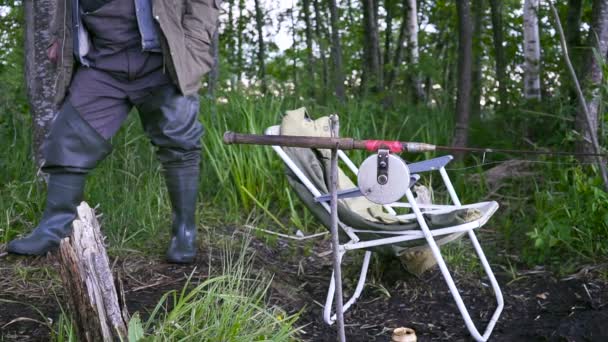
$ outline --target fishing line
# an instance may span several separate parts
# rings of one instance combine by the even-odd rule
[[[573,166],[580,165],[597,165],[596,162],[561,162],[545,161],[525,159],[507,159],[509,160],[498,161],[484,162],[476,164],[471,166],[450,168],[445,167],[447,171],[459,171],[482,167],[482,166],[502,164],[509,161],[518,161],[538,164],[555,165]]]

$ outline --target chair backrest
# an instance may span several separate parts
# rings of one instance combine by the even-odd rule
[[[278,146],[273,146],[273,148],[297,178],[313,196],[313,198],[328,193],[329,176],[328,175],[328,163],[324,163],[323,156],[314,153],[311,149],[295,148],[282,148]],[[383,206],[373,203],[362,196],[354,198],[342,199],[339,201],[344,207],[365,219],[371,221],[378,221],[371,213],[378,214],[382,212]],[[339,168],[339,179],[338,184],[339,190],[343,190],[355,188],[356,186],[341,168]],[[349,169],[355,176],[359,170],[343,151],[339,150],[338,153],[339,159],[346,164]],[[268,135],[279,135],[281,130],[280,126],[270,126],[264,133]],[[324,203],[325,210],[329,213],[329,206]],[[389,206],[388,209],[389,214],[394,214],[394,212]],[[317,162],[320,167],[315,167]]]
[[[272,146],[275,151],[286,165],[288,170],[287,175],[289,184],[303,203],[326,227],[330,227],[330,209],[327,202],[317,202],[313,199],[328,192],[327,182],[328,174],[324,171],[329,169],[328,162],[320,153],[315,153],[312,149]],[[352,240],[358,241],[360,239],[367,240],[381,238],[380,232],[400,231],[417,229],[418,225],[414,220],[400,221],[396,216],[384,211],[382,206],[371,202],[363,197],[341,199],[338,204],[338,215],[342,230]],[[356,171],[356,167],[344,153],[339,153],[343,155],[340,159],[344,161],[350,170]],[[270,135],[280,134],[281,130],[280,126],[273,126],[266,129],[265,134]],[[348,184],[340,184],[346,188],[352,188],[356,186],[344,175],[341,183],[348,182]],[[354,230],[363,230],[367,233],[354,233]]]

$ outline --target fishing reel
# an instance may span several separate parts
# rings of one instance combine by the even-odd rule
[[[364,197],[373,202],[379,204],[387,204],[395,202],[402,198],[405,194],[410,184],[410,174],[409,169],[405,161],[397,155],[391,154],[388,149],[380,148],[376,154],[371,156],[364,160],[360,167],[357,175],[358,187]]]

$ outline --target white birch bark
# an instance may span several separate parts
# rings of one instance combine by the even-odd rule
[[[523,31],[524,41],[524,97],[527,99],[541,99],[540,80],[540,43],[538,25],[538,18],[539,0],[525,0],[523,13],[524,17]]]
[[[34,157],[38,167],[42,166],[43,160],[41,147],[57,109],[54,103],[55,95],[55,81],[56,69],[51,63],[47,55],[47,48],[50,44],[51,39],[50,26],[50,21],[56,5],[56,0],[25,0],[24,5],[25,29],[25,76],[28,99],[32,118],[32,132]]]
[[[583,67],[586,68],[582,78],[583,84],[585,88],[587,105],[591,127],[596,137],[598,136],[599,121],[601,122],[601,110],[602,97],[601,86],[604,81],[603,78],[602,63],[607,61],[606,57],[608,54],[608,0],[594,0],[592,10],[592,23],[588,41],[590,48],[587,52],[585,63]],[[593,140],[587,124],[585,111],[579,106],[575,121],[575,126],[578,132],[581,132],[583,136],[583,141],[577,142],[576,151],[583,153],[593,153],[595,151],[591,142]]]
[[[410,58],[409,63],[414,70],[414,73],[412,79],[414,94],[419,101],[423,101],[425,96],[420,75],[418,71],[419,56],[418,33],[417,6],[417,0],[407,0],[408,5],[407,20],[407,42],[409,50],[409,56]]]

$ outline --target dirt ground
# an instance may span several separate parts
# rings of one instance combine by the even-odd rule
[[[505,307],[492,336],[492,341],[608,341],[608,283],[590,268],[583,269],[575,275],[559,278],[539,269],[506,273],[501,267],[494,267],[505,297]],[[367,284],[359,301],[345,316],[348,341],[389,341],[393,329],[401,326],[413,328],[420,340],[470,341],[470,337],[439,271],[435,269],[426,273],[419,279],[407,274],[396,265],[388,265],[379,272],[377,267],[372,270]],[[269,297],[270,304],[279,306],[290,313],[302,312],[297,326],[304,326],[299,337],[305,341],[336,341],[335,326],[326,326],[322,320],[322,307],[331,270],[331,256],[326,253],[329,249],[328,241],[320,240],[307,245],[282,239],[267,244],[264,239],[253,238],[249,248],[255,251],[254,269],[274,276]],[[0,340],[32,341],[49,340],[49,331],[46,323],[58,319],[61,310],[58,303],[63,303],[61,289],[54,274],[52,262],[45,258],[27,258],[4,256],[0,258]],[[130,312],[140,311],[143,315],[153,309],[164,292],[173,289],[180,289],[193,271],[194,280],[206,278],[209,274],[209,265],[218,265],[220,250],[211,248],[200,254],[195,266],[179,266],[167,264],[162,261],[138,255],[113,259],[114,269],[122,274]],[[454,276],[472,316],[479,326],[485,326],[495,307],[494,298],[486,280],[456,272]],[[358,254],[346,259],[345,284],[347,295],[357,274],[358,259]],[[246,234],[237,229],[234,236],[242,237]],[[233,232],[227,229],[226,236]]]

